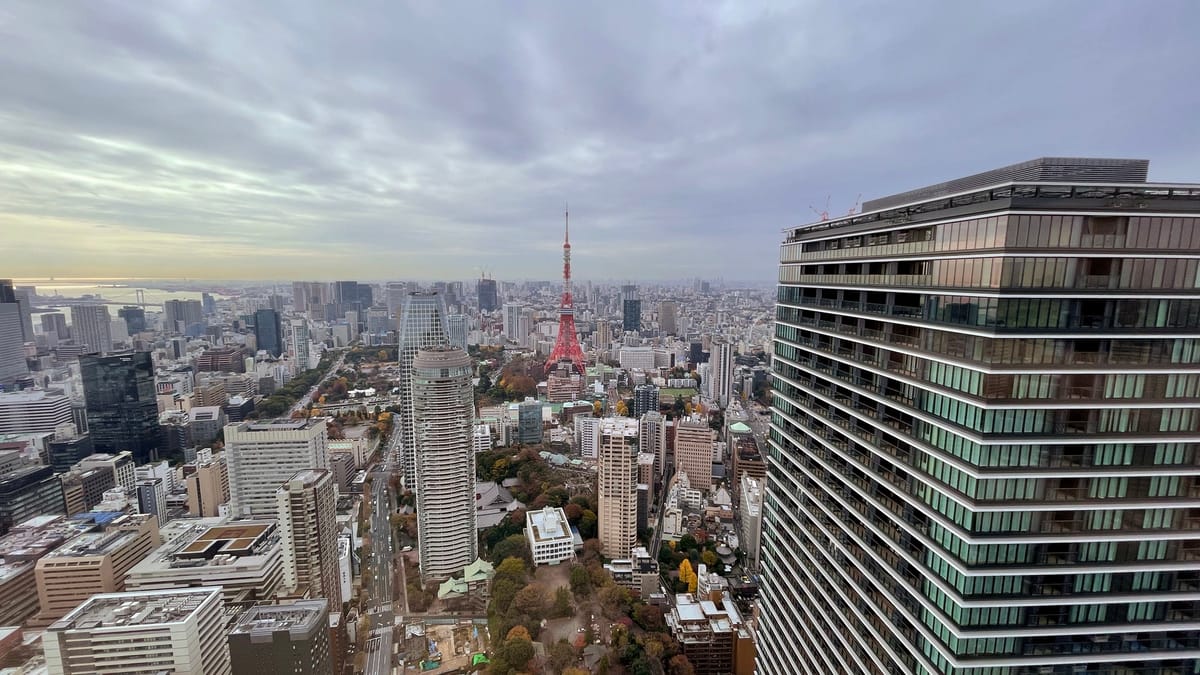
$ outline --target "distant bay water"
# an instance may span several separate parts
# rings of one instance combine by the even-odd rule
[[[17,279],[13,285],[34,287],[38,296],[34,309],[34,314],[57,311],[66,314],[70,323],[70,307],[68,303],[58,304],[53,298],[60,297],[64,300],[94,296],[95,301],[110,305],[110,313],[116,319],[116,307],[138,304],[138,290],[142,291],[143,299],[148,311],[161,311],[162,304],[168,300],[202,300],[202,290],[173,290],[155,287],[133,280],[128,281],[116,280]],[[212,291],[208,291],[215,299],[223,299],[228,296]]]

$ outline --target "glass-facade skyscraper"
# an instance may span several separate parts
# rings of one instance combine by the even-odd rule
[[[774,397],[764,515],[758,673],[765,675],[848,673],[1063,674],[1163,675],[1200,672],[1200,290],[1200,185],[1146,183],[1147,161],[1044,158],[867,203],[864,212],[789,230],[781,249],[773,370]]]
[[[417,450],[412,408],[412,362],[420,350],[449,347],[449,340],[445,304],[442,296],[436,292],[414,292],[406,295],[401,311],[398,340],[399,378],[398,386],[402,413],[400,427],[402,447],[401,464],[403,468],[406,488],[418,494],[417,470],[415,458]]]
[[[254,327],[257,349],[265,351],[278,358],[284,351],[284,340],[280,315],[275,309],[256,309]]]
[[[79,356],[79,361],[84,392],[87,423],[94,448],[97,452],[116,453],[127,450],[131,452],[135,461],[140,464],[157,459],[161,441],[152,356],[150,352],[130,352],[105,356],[95,354]]]

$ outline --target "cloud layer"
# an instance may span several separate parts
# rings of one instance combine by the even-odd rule
[[[809,205],[842,213],[862,194],[866,199],[1037,156],[1072,154],[1149,158],[1153,179],[1200,181],[1200,88],[1195,87],[1200,6],[1187,0],[1156,2],[1153,10],[1128,2],[861,4],[648,3],[327,3],[274,0],[250,3],[30,2],[0,8],[0,276],[150,276],[228,278],[469,278],[482,268],[505,278],[555,278],[563,202],[571,202],[576,275],[592,279],[771,278],[781,228],[814,219]]]

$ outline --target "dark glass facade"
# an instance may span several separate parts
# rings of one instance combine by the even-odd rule
[[[639,331],[641,327],[641,299],[624,299],[623,304],[622,327],[624,331],[631,332]]]
[[[266,351],[275,357],[279,357],[283,352],[285,348],[280,316],[278,312],[272,309],[260,309],[255,312],[255,327],[256,349]]]
[[[156,459],[161,440],[155,391],[153,363],[150,352],[131,352],[107,356],[85,355],[79,358],[85,398],[85,403],[89,434],[96,452],[114,453],[129,450],[138,464]]]
[[[1009,183],[806,226],[789,232],[781,257],[773,367],[774,398],[763,534],[763,581],[758,672],[764,674],[897,673],[996,675],[1091,673],[1142,675],[1200,672],[1200,230],[1200,185]]]

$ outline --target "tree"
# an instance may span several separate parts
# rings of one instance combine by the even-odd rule
[[[524,561],[527,566],[533,566],[532,556],[525,537],[519,534],[513,534],[502,540],[493,547],[491,553],[492,560],[504,560],[508,558],[518,558]]]
[[[551,616],[557,618],[567,617],[573,615],[573,608],[571,604],[571,594],[567,587],[560,587],[555,590],[553,606],[551,610]]]
[[[545,616],[546,598],[541,588],[533,584],[529,584],[520,590],[513,598],[509,611],[510,615],[514,613],[523,616],[527,616],[535,620],[540,620]]]
[[[653,605],[641,604],[633,610],[633,619],[637,625],[647,632],[660,632],[666,629],[664,614],[661,608]]]
[[[610,619],[616,619],[627,615],[631,602],[630,594],[627,588],[613,584],[605,587],[599,592],[598,598],[603,614]]]
[[[578,524],[583,514],[584,510],[580,505],[572,501],[564,507],[564,512],[568,520],[569,524],[575,525]]]
[[[701,553],[701,560],[707,567],[710,570],[714,570],[718,560],[717,556],[714,551],[706,550]]]
[[[532,637],[527,629],[522,625],[515,625],[508,633],[505,640],[521,639],[532,642]]]
[[[581,565],[572,565],[570,572],[570,586],[573,593],[578,597],[583,597],[588,595],[591,590],[590,576],[585,568]]]
[[[603,404],[598,400],[593,402],[593,415],[596,417],[601,417],[603,414]]]
[[[594,511],[589,509],[584,511],[579,522],[578,528],[581,536],[585,540],[594,538],[597,534],[597,517]]]
[[[680,581],[688,584],[689,592],[695,592],[697,581],[697,577],[692,567],[690,560],[685,558],[680,564],[678,571],[678,577]]]
[[[668,661],[669,675],[695,675],[695,669],[685,655],[681,654],[677,654]]]

